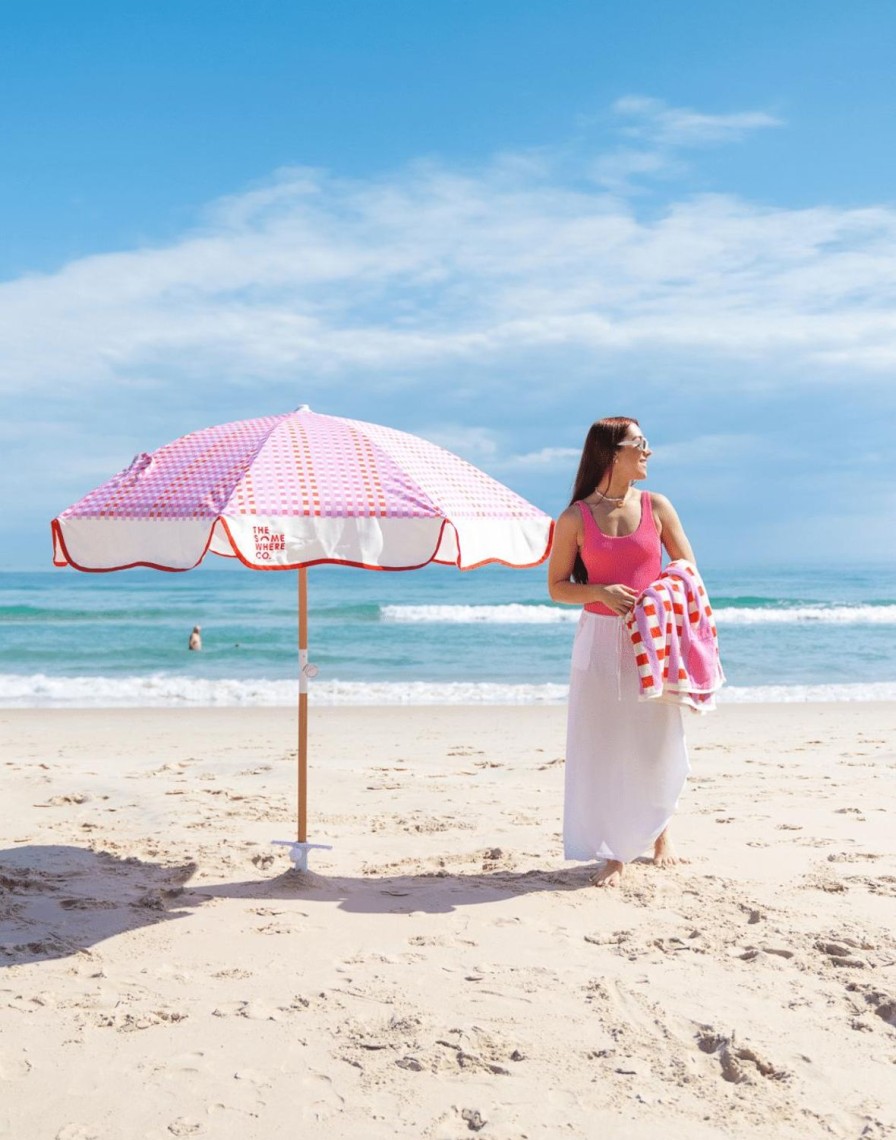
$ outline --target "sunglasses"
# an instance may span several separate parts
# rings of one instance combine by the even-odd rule
[[[621,447],[631,447],[643,452],[650,450],[648,440],[642,436],[634,439],[622,441],[618,446]]]

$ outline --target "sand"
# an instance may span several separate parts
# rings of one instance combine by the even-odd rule
[[[437,708],[312,710],[311,840],[334,846],[312,854],[309,875],[298,875],[271,839],[293,837],[295,716],[287,710],[8,711],[0,714],[0,1135],[25,1140],[318,1137],[535,1138],[881,1137],[896,1135],[896,754],[896,705],[728,705],[708,717],[687,716],[693,770],[675,821],[675,841],[690,864],[663,872],[646,861],[631,864],[620,890],[589,887],[589,867],[563,863],[561,843],[563,708]]]

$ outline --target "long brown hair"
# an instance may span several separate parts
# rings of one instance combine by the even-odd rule
[[[616,452],[631,425],[641,426],[635,418],[613,415],[594,422],[587,433],[573,489],[570,505],[591,495],[603,479],[611,466]],[[573,573],[573,581],[582,584],[587,583],[587,571],[581,556],[577,553]]]

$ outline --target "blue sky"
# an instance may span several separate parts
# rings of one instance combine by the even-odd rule
[[[49,518],[143,452],[197,427],[290,409],[301,403],[423,434],[456,450],[554,514],[564,507],[587,425],[602,414],[637,415],[655,447],[649,485],[670,494],[705,565],[894,561],[896,524],[896,222],[892,61],[896,11],[890,3],[579,2],[575,0],[288,0],[71,3],[6,0],[0,7],[0,121],[4,174],[0,182],[0,435],[4,450],[0,569],[49,567]]]

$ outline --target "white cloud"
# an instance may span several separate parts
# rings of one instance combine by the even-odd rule
[[[626,95],[612,104],[611,126],[628,141],[623,147],[601,154],[592,165],[590,173],[595,182],[615,194],[630,196],[639,194],[651,181],[672,179],[687,171],[688,166],[681,156],[684,151],[742,141],[747,135],[758,130],[784,126],[783,121],[765,112],[742,112],[720,115],[705,114],[688,108],[672,107],[660,100],[640,95]]]
[[[780,374],[836,384],[843,373],[873,381],[896,363],[896,210],[885,206],[844,209],[759,206],[729,194],[675,199],[656,217],[640,218],[631,202],[569,177],[568,167],[543,152],[500,156],[480,169],[459,171],[433,162],[419,163],[364,182],[303,168],[278,171],[270,182],[211,204],[202,226],[169,246],[82,258],[49,275],[26,277],[0,285],[0,318],[6,331],[0,364],[0,385],[10,393],[50,391],[75,398],[120,387],[215,386],[216,390],[302,378],[307,390],[365,381],[390,388],[413,387],[432,369],[487,367],[494,376],[513,373],[520,360],[541,359],[562,377],[571,356],[592,361],[698,359],[702,385],[712,387],[717,361],[747,361],[736,382],[743,387],[761,385],[770,365]],[[761,113],[709,116],[630,96],[615,105],[652,144],[727,140],[778,121]],[[656,167],[649,151],[606,156],[620,178]]]
[[[134,454],[209,423],[285,410],[306,401],[321,410],[373,419],[425,435],[470,459],[547,508],[563,509],[587,422],[626,403],[660,439],[650,474],[703,533],[701,549],[740,550],[765,534],[768,496],[804,477],[789,519],[793,546],[828,554],[821,526],[810,544],[798,537],[806,503],[823,487],[824,511],[886,469],[886,424],[893,408],[891,372],[896,368],[896,208],[884,204],[839,208],[822,203],[798,209],[748,201],[734,194],[688,195],[674,181],[689,153],[780,124],[762,112],[710,116],[633,97],[616,105],[613,120],[627,131],[622,148],[578,155],[546,150],[500,155],[476,168],[422,161],[363,181],[305,168],[277,171],[269,180],[210,204],[196,227],[171,244],[79,259],[54,272],[0,283],[0,396],[5,397],[0,435],[18,484],[6,509],[10,534],[47,517],[128,463]],[[844,521],[840,546],[861,549],[865,531]],[[844,449],[845,432],[870,438],[860,452]],[[663,192],[647,200],[637,190],[649,179]]]
[[[624,148],[601,156],[592,164],[590,171],[592,179],[599,185],[616,194],[633,194],[637,192],[636,178],[653,177],[669,178],[682,168],[669,152],[658,149],[652,150],[640,150]]]
[[[765,436],[748,433],[718,433],[699,435],[689,439],[653,446],[653,459],[665,468],[680,467],[691,469],[698,465],[706,465],[732,467],[749,458],[757,458],[773,446]]]
[[[661,100],[639,95],[629,95],[615,101],[612,108],[616,115],[628,121],[623,133],[665,147],[691,147],[738,141],[751,131],[784,126],[782,119],[765,112],[741,112],[717,115],[698,112],[688,108],[671,107]]]
[[[581,455],[581,448],[574,448],[558,446],[548,446],[535,451],[508,456],[500,460],[495,466],[502,470],[530,471],[539,472],[555,469],[566,470],[570,469],[575,470]]]
[[[437,426],[418,428],[415,433],[436,444],[465,458],[469,461],[478,464],[492,462],[499,453],[499,442],[496,433],[490,428],[452,424],[441,424]]]

